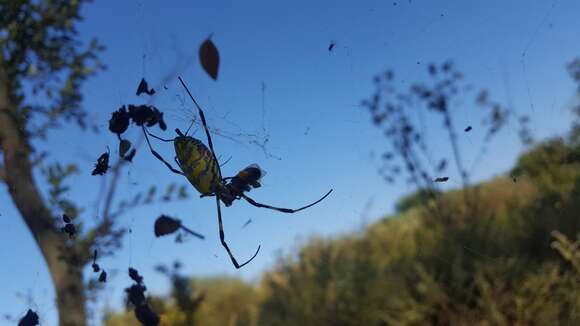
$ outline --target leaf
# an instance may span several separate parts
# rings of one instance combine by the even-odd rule
[[[123,158],[127,161],[131,163],[136,153],[136,149],[132,149],[130,153],[126,156]]]
[[[144,105],[133,105],[129,104],[128,107],[128,114],[130,118],[137,126],[141,126],[145,125],[150,128],[156,124],[159,124],[159,126],[162,130],[166,130],[167,127],[163,119],[163,113],[159,111],[156,107],[152,106]]]
[[[147,93],[146,94],[151,96],[152,95],[156,92],[155,91],[152,87],[150,90],[147,82],[146,82],[144,78],[142,78],[138,86],[138,88],[136,94],[138,96],[143,93]]]
[[[110,131],[119,135],[125,132],[129,126],[130,118],[125,106],[123,106],[116,111],[112,113],[112,117],[109,121],[109,129]]]
[[[161,215],[155,222],[154,228],[155,236],[158,237],[174,233],[181,227],[181,221],[170,217],[165,215]]]
[[[145,303],[145,296],[144,292],[146,291],[146,287],[144,285],[138,284],[134,284],[130,287],[125,289],[126,294],[127,293],[128,297],[128,301],[135,306],[139,306]]]
[[[76,229],[73,223],[68,223],[63,227],[62,226],[61,231],[68,234],[69,238],[73,239],[76,234]]]
[[[131,279],[137,283],[142,283],[143,279],[143,277],[139,275],[139,272],[135,269],[131,267],[128,268],[128,273]]]
[[[36,312],[35,312],[30,309],[29,308],[25,316],[19,321],[18,326],[32,326],[39,325],[39,317]]]
[[[130,149],[131,147],[131,142],[128,140],[123,139],[123,140],[120,141],[119,146],[119,153],[120,157],[124,157]]]
[[[107,171],[109,168],[109,164],[108,166],[109,160],[109,153],[107,152],[102,154],[101,155],[98,159],[94,169],[92,172],[92,175],[104,175]]]
[[[217,80],[218,74],[219,62],[220,60],[218,51],[216,47],[209,37],[201,45],[199,51],[200,62],[202,66],[205,71],[212,79]]]
[[[105,270],[102,270],[101,274],[99,276],[98,281],[104,283],[106,282],[107,278],[107,274]]]

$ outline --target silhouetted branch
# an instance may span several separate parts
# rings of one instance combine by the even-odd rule
[[[105,220],[111,219],[110,214],[113,201],[117,187],[118,182],[121,169],[127,161],[121,158],[116,163],[111,170],[112,174],[111,179],[111,183],[107,192],[105,199],[103,218]]]
[[[103,219],[100,224],[89,230],[85,237],[77,242],[76,247],[81,257],[82,264],[86,264],[90,262],[92,258],[92,252],[98,248],[100,257],[110,256],[115,250],[120,248],[122,244],[121,242],[122,238],[125,233],[125,229],[115,229],[114,226],[113,220],[109,219]]]
[[[121,244],[121,238],[125,232],[124,229],[115,230],[114,227],[115,216],[111,216],[111,208],[117,188],[121,170],[124,165],[127,161],[121,157],[111,169],[111,182],[106,193],[103,214],[100,223],[87,232],[86,236],[81,240],[77,244],[79,251],[82,255],[83,263],[88,263],[91,258],[91,254],[97,246],[101,256],[111,255],[114,249],[120,248]]]

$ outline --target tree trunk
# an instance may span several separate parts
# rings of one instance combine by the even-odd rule
[[[84,325],[86,321],[84,286],[82,274],[82,263],[74,257],[78,257],[67,243],[66,236],[60,232],[50,211],[45,204],[33,176],[27,137],[16,106],[11,100],[8,77],[0,68],[0,144],[4,160],[4,179],[12,199],[29,229],[41,251],[49,270],[56,292],[60,326],[77,326]]]

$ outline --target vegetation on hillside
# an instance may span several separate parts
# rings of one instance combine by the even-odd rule
[[[571,325],[580,323],[580,226],[577,213],[580,208],[580,148],[572,141],[555,139],[536,146],[521,156],[510,174],[475,186],[478,190],[477,216],[466,208],[460,191],[442,193],[433,201],[402,200],[401,213],[383,219],[363,231],[334,239],[313,239],[295,254],[280,258],[276,265],[264,275],[258,284],[247,284],[235,279],[190,280],[193,289],[204,294],[204,298],[194,310],[196,325],[411,325],[415,324],[492,325]],[[182,314],[173,296],[155,299],[163,304],[162,325],[184,325]],[[131,324],[123,315],[111,315],[106,325]]]

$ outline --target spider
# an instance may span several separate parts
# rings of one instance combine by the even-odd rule
[[[243,199],[255,207],[270,209],[285,213],[295,213],[315,205],[325,199],[333,190],[329,190],[324,196],[312,203],[296,209],[282,208],[256,202],[245,193],[252,189],[260,187],[260,178],[265,174],[255,163],[242,170],[235,176],[223,178],[219,164],[215,154],[211,137],[203,111],[182,79],[177,77],[197,108],[207,137],[209,148],[200,140],[187,135],[176,129],[177,136],[172,139],[164,139],[150,133],[143,124],[142,127],[147,143],[152,154],[169,168],[173,173],[185,176],[201,195],[200,197],[215,196],[216,202],[220,241],[227,252],[234,266],[238,269],[246,265],[256,257],[261,247],[260,244],[253,256],[242,264],[238,263],[225,240],[221,211],[221,201],[228,207],[236,200]],[[176,154],[175,161],[180,170],[175,168],[154,150],[149,140],[149,136],[164,142],[173,142]]]

